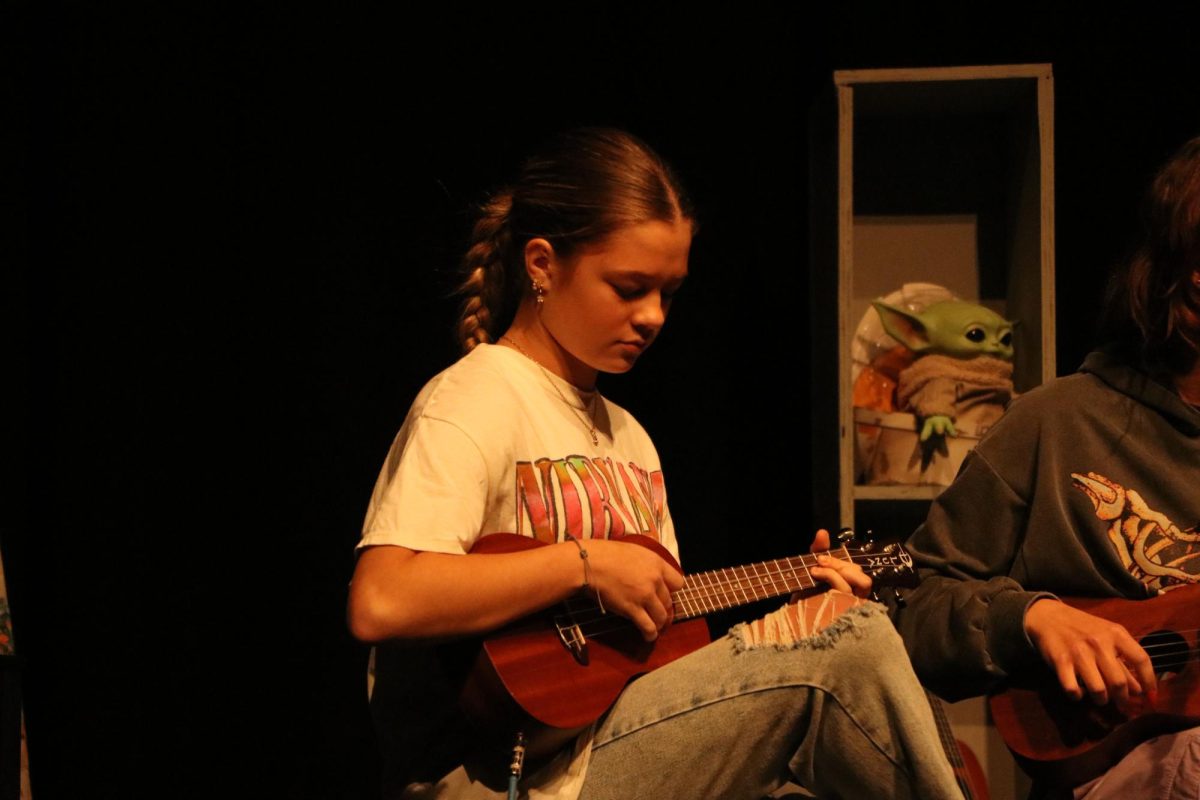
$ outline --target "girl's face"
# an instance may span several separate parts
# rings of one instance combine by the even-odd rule
[[[582,247],[568,259],[560,259],[551,252],[546,259],[542,282],[546,295],[539,315],[546,331],[573,362],[571,372],[579,378],[579,370],[621,373],[629,370],[662,329],[674,295],[686,278],[693,225],[687,219],[670,222],[653,221],[622,228],[598,243]]]

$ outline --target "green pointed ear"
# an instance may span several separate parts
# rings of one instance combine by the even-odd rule
[[[931,344],[928,330],[919,318],[907,312],[878,301],[873,301],[872,305],[880,316],[883,326],[887,333],[915,353],[919,353],[929,348]]]

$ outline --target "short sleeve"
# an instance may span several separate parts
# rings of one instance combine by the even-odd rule
[[[678,563],[682,564],[681,556],[679,552],[678,542],[675,533],[673,521],[668,510],[664,521],[660,530],[660,544],[672,554]]]
[[[482,530],[488,499],[488,471],[479,447],[465,432],[451,422],[424,416],[409,420],[397,436],[375,486],[365,520],[359,548],[381,545],[400,545],[414,550],[459,554],[467,552]]]

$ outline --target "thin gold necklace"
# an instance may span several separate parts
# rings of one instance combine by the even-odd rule
[[[506,340],[519,352],[538,366],[556,393],[588,430],[593,444],[598,446],[599,442],[595,421],[595,403],[598,392],[593,392],[588,404],[585,408],[587,415],[586,419],[580,412],[579,408],[571,403],[555,382],[546,368],[511,337],[506,334],[501,336],[501,340]]]

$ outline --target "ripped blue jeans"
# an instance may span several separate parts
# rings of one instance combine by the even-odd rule
[[[961,798],[940,743],[929,707],[900,640],[881,606],[872,603],[831,609],[823,620],[811,597],[808,614],[785,608],[749,625],[740,625],[708,646],[632,682],[597,728],[581,800],[644,798],[758,798],[792,779],[821,798]]]

